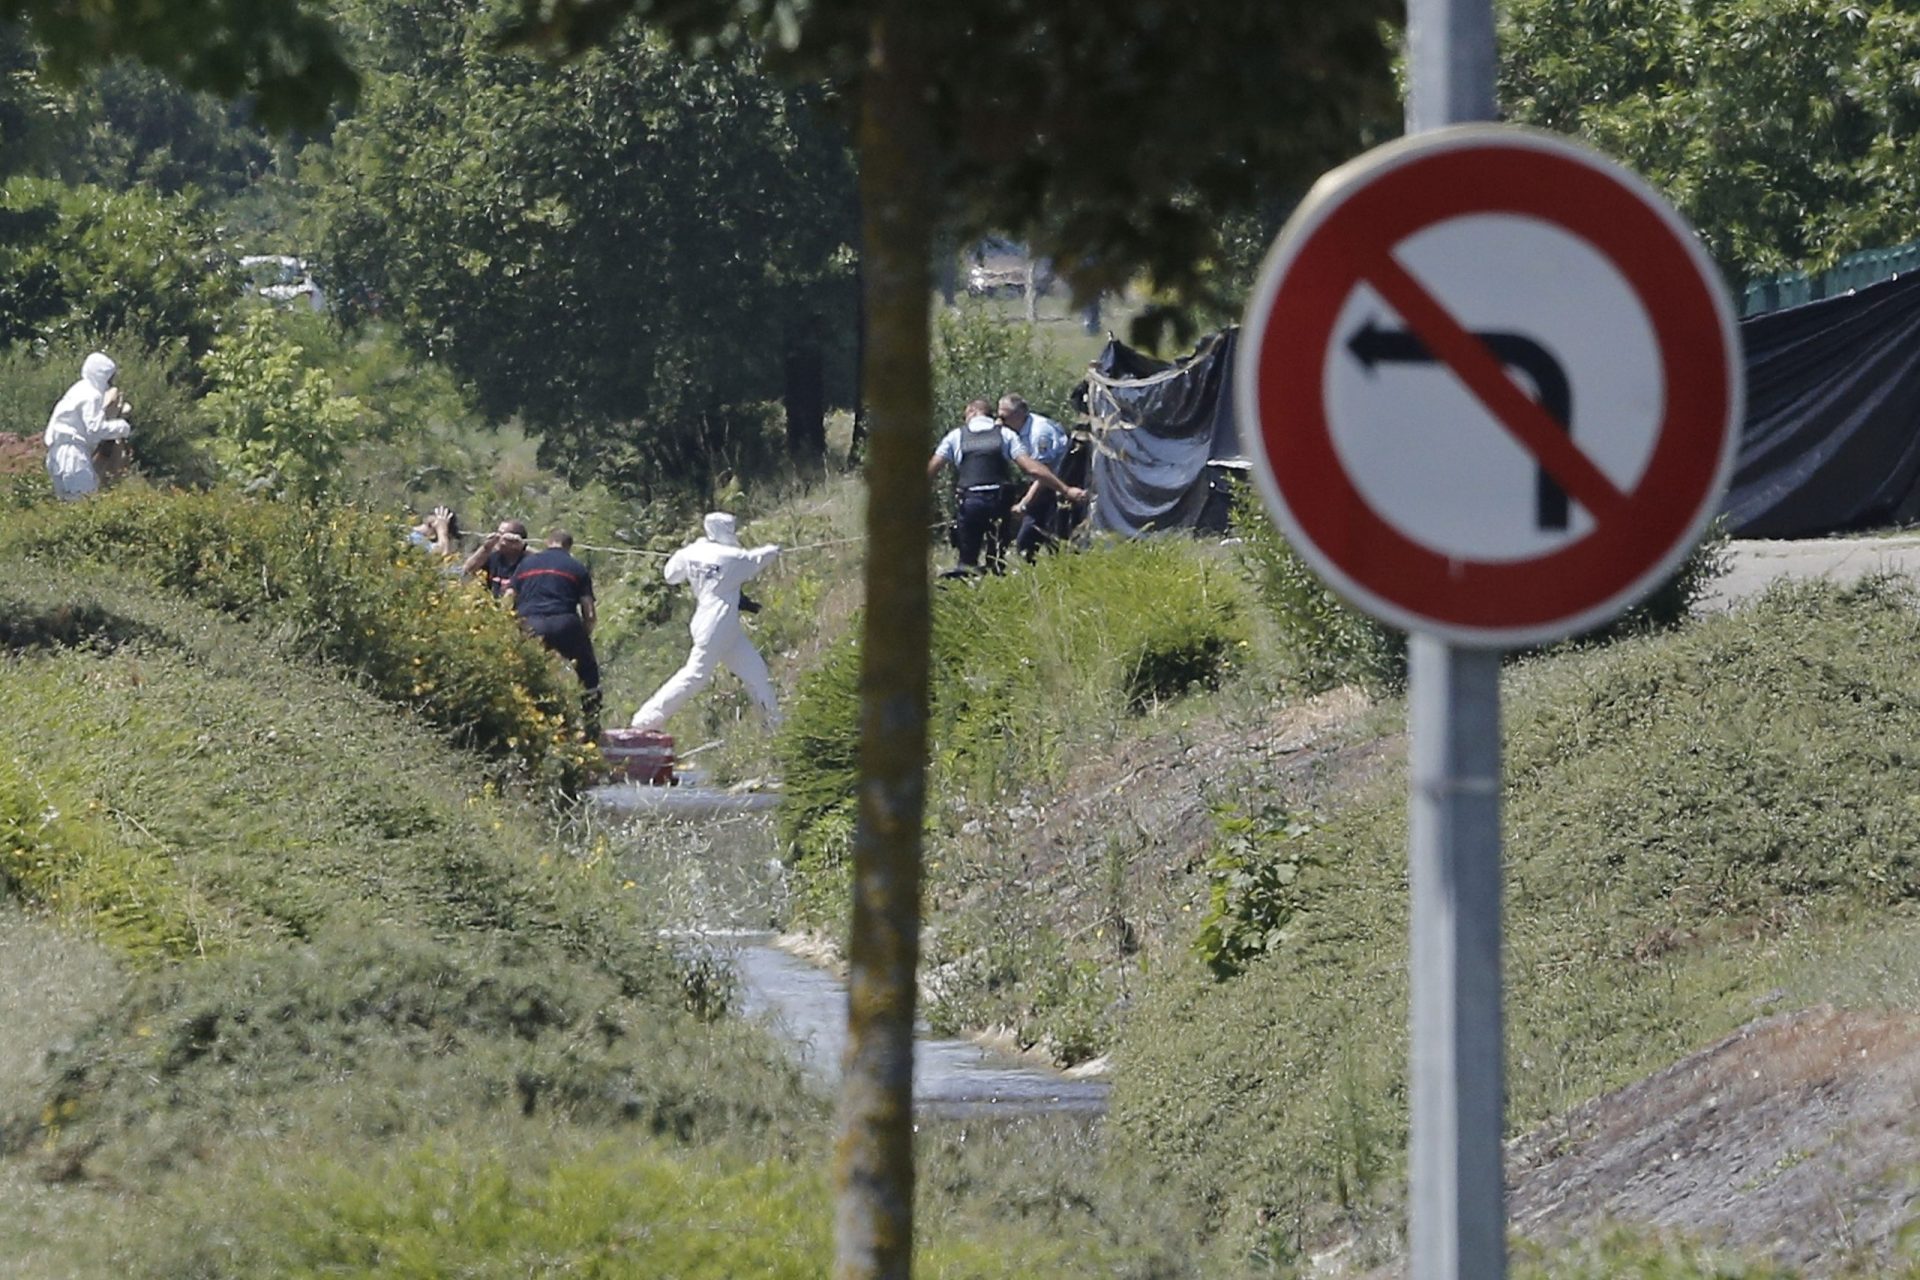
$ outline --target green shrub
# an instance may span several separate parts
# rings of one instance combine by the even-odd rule
[[[1283,670],[1306,692],[1318,692],[1350,683],[1379,693],[1402,686],[1406,672],[1406,633],[1374,620],[1341,600],[1289,545],[1266,512],[1259,494],[1250,484],[1235,485],[1232,513],[1233,527],[1240,540],[1241,560],[1260,600],[1275,623],[1283,652]]]
[[[310,502],[330,496],[337,484],[346,447],[359,432],[360,404],[350,397],[336,396],[329,375],[303,364],[303,348],[283,332],[278,312],[264,308],[255,311],[237,330],[220,336],[204,362],[211,387],[201,406],[213,438],[212,449],[229,481],[275,495]]]
[[[1139,715],[1193,690],[1216,686],[1245,644],[1241,585],[1196,543],[1171,539],[1105,543],[1081,554],[1046,557],[1018,576],[950,581],[936,596],[933,619],[930,742],[935,794],[976,795],[1010,779],[1036,783],[1059,773],[1063,744],[1076,738],[1085,722]],[[776,746],[787,790],[780,816],[782,838],[806,877],[822,876],[831,889],[802,881],[802,902],[836,903],[841,892],[832,871],[844,861],[854,827],[859,661],[857,636],[849,638],[803,678]]]
[[[0,516],[0,545],[11,557],[55,557],[60,564],[83,560],[124,567],[152,585],[243,618],[257,618],[282,628],[290,643],[346,670],[381,698],[415,711],[458,745],[479,751],[533,778],[573,786],[590,758],[573,684],[552,658],[479,588],[444,576],[429,559],[405,546],[396,524],[362,511],[291,506],[218,494],[168,494],[122,489],[80,504],[41,503]]]
[[[1038,345],[1032,325],[1007,320],[983,302],[967,301],[957,308],[941,310],[936,317],[932,358],[935,427],[941,434],[959,425],[965,404],[978,397],[996,404],[1002,395],[1015,392],[1027,400],[1038,414],[1062,420],[1068,413],[1068,400],[1075,378],[1043,342]]]
[[[1352,683],[1375,693],[1402,688],[1406,677],[1406,633],[1366,615],[1337,596],[1288,543],[1273,522],[1253,485],[1237,484],[1233,502],[1233,526],[1240,540],[1242,562],[1259,598],[1279,630],[1289,676],[1307,693]],[[1723,521],[1715,521],[1676,572],[1618,617],[1574,640],[1587,644],[1682,627],[1728,567],[1728,537]]]
[[[224,311],[237,294],[236,283],[212,265],[213,228],[194,200],[137,187],[118,191],[15,176],[0,191],[0,340],[8,344],[27,340],[65,347],[92,335],[121,333],[149,351],[180,342],[191,356],[206,350]]]
[[[1313,862],[1301,837],[1312,828],[1284,811],[1268,809],[1256,814],[1216,810],[1217,841],[1207,860],[1208,907],[1193,945],[1214,975],[1222,979],[1240,974],[1249,962],[1283,947],[1299,908],[1293,888]]]
[[[651,1140],[553,1143],[508,1125],[505,1133],[460,1132],[350,1158],[265,1159],[236,1171],[223,1202],[217,1191],[169,1196],[172,1221],[128,1252],[132,1276],[243,1275],[305,1277],[346,1274],[399,1278],[545,1276],[694,1280],[809,1280],[832,1271],[833,1196],[822,1158],[756,1159],[723,1150],[691,1150]],[[1139,1207],[1087,1206],[1080,1179],[1055,1188],[1038,1172],[1019,1179],[998,1170],[953,1170],[958,1188],[943,1187],[917,1218],[914,1273],[940,1280],[1000,1280],[1017,1275],[1139,1280],[1176,1275],[1172,1244],[1164,1239],[1130,1238]],[[990,1180],[1007,1183],[1000,1213],[967,1212]],[[999,1144],[990,1131],[970,1145]]]

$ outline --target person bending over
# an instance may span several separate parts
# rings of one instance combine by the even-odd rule
[[[523,556],[512,574],[507,591],[520,622],[548,648],[573,664],[583,689],[583,707],[591,734],[597,737],[601,706],[600,671],[590,635],[597,619],[593,583],[589,568],[569,553],[574,540],[568,530],[556,527],[547,534],[545,549]]]

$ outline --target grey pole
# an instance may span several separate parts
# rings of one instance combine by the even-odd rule
[[[1505,1215],[1502,1160],[1504,1039],[1501,1007],[1500,652],[1457,647],[1432,635],[1414,633],[1410,641],[1410,757],[1411,1016],[1410,1257],[1412,1280],[1502,1280],[1505,1274]],[[1409,133],[1495,118],[1495,51],[1491,0],[1408,0],[1409,90],[1405,121]]]
[[[1419,133],[1452,124],[1492,120],[1496,117],[1494,24],[1491,0],[1408,0],[1409,91],[1405,115],[1406,132]]]
[[[1499,1280],[1505,1273],[1503,1170],[1503,1039],[1501,1001],[1501,893],[1499,651],[1461,648],[1418,632],[1410,640],[1410,747],[1411,1027],[1410,1256],[1412,1280]]]

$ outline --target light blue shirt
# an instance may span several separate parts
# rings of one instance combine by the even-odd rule
[[[1070,437],[1055,421],[1029,410],[1027,422],[1019,434],[1031,455],[1051,470],[1057,470],[1070,448]]]
[[[1030,456],[1031,452],[1019,435],[988,417],[980,416],[969,420],[966,429],[970,432],[999,431],[1001,435],[1002,457],[1009,463],[1019,457]],[[961,428],[954,428],[942,439],[935,454],[957,469],[961,461]]]

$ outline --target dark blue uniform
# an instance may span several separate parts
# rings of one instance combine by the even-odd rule
[[[523,556],[509,579],[516,613],[530,632],[540,638],[546,646],[572,663],[583,687],[583,705],[590,724],[597,727],[601,703],[600,674],[591,639],[580,613],[581,601],[594,599],[590,569],[562,548],[550,547]]]

